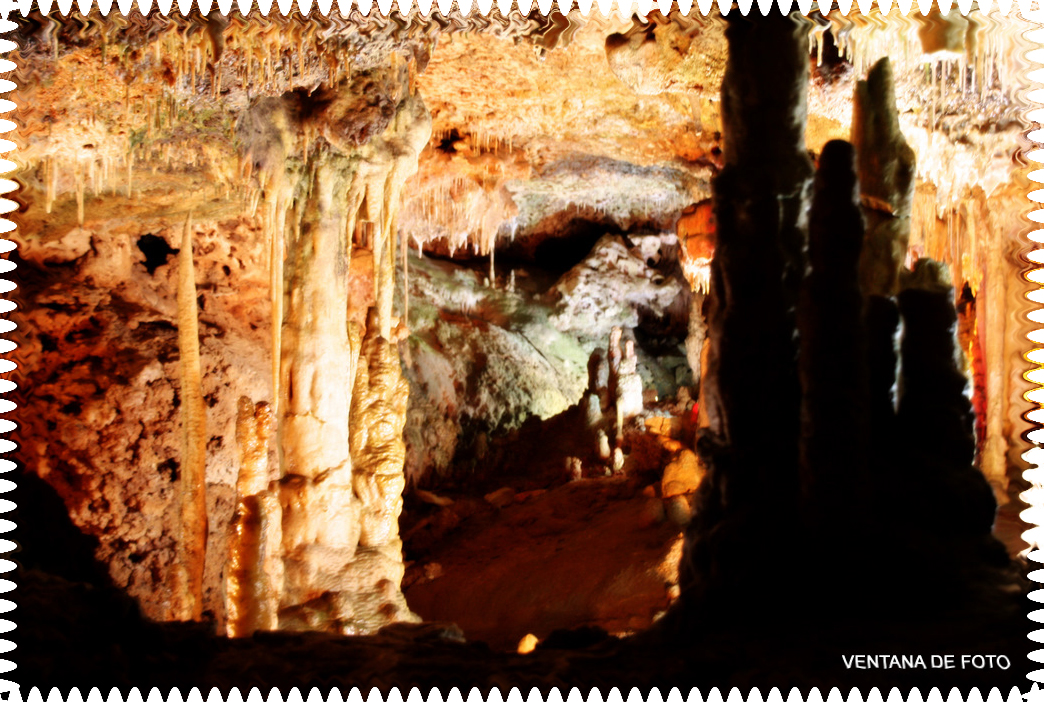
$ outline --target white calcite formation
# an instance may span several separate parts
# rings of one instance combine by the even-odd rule
[[[585,260],[570,270],[553,288],[562,302],[552,322],[561,331],[571,330],[593,338],[608,336],[613,327],[638,327],[640,310],[658,317],[665,316],[682,291],[681,281],[651,266],[649,252],[677,244],[674,234],[646,234],[629,236],[630,243],[619,235],[607,235],[599,240]]]
[[[258,101],[241,119],[239,128],[248,161],[258,171],[259,193],[272,208],[267,224],[272,242],[286,241],[285,246],[273,245],[273,356],[279,364],[275,385],[278,429],[279,481],[272,488],[279,495],[283,567],[278,620],[279,628],[328,629],[345,633],[367,633],[389,622],[413,619],[398,589],[403,571],[397,521],[401,506],[407,388],[401,376],[395,343],[400,339],[392,312],[397,213],[405,180],[416,171],[417,155],[430,136],[430,118],[420,99],[405,86],[406,68],[393,66],[348,79],[316,96],[294,93]],[[350,292],[351,251],[361,238],[372,252],[375,307],[367,314]]]

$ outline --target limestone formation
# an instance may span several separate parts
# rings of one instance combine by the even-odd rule
[[[184,226],[178,265],[178,342],[180,357],[180,379],[183,443],[180,477],[180,563],[176,573],[177,587],[181,607],[180,618],[198,620],[202,617],[205,556],[208,527],[205,490],[207,445],[206,405],[203,399],[195,276],[194,270],[192,225],[189,217]]]
[[[915,172],[915,154],[900,132],[891,64],[887,57],[877,62],[869,72],[866,80],[857,84],[854,103],[851,139],[857,153],[860,190],[867,227],[860,268],[860,280],[866,295],[896,295],[899,289],[899,272],[904,263],[909,240]]]
[[[248,636],[258,630],[273,630],[278,628],[278,609],[282,586],[282,517],[276,492],[270,489],[269,464],[268,459],[275,419],[272,407],[266,402],[253,403],[246,397],[240,397],[236,427],[236,440],[239,456],[236,511],[233,523],[234,535],[230,538],[226,582],[226,612],[229,636]]]
[[[866,337],[864,325],[864,299],[860,288],[858,272],[864,234],[854,150],[847,142],[831,141],[823,148],[816,177],[809,227],[810,272],[803,284],[799,325],[801,358],[799,367],[802,387],[802,480],[807,495],[822,509],[828,509],[834,494],[866,490],[866,453],[871,437],[866,433],[869,408],[869,381],[866,364],[857,360],[866,358]],[[848,471],[836,471],[836,459],[840,454],[850,454]]]
[[[279,626],[331,629],[346,632],[369,632],[385,622],[411,617],[398,590],[403,571],[396,526],[404,482],[402,432],[407,402],[396,352],[377,349],[375,338],[398,342],[392,310],[396,248],[396,217],[405,180],[416,171],[417,155],[430,136],[430,117],[421,100],[404,85],[405,67],[393,65],[345,79],[310,96],[299,92],[257,101],[240,120],[238,128],[247,159],[259,172],[260,193],[268,201],[274,318],[273,345],[278,343],[279,374],[273,383],[277,393],[284,576]],[[375,307],[360,331],[360,301],[352,298],[350,282],[352,251],[357,238],[371,249]],[[289,207],[293,208],[292,232],[285,232]]]
[[[403,468],[405,453],[403,434],[408,396],[408,384],[402,376],[396,346],[380,335],[377,312],[371,311],[355,377],[350,424],[353,492],[359,503],[360,516],[359,551],[353,564],[365,578],[377,586],[346,589],[341,596],[351,603],[352,628],[356,631],[370,631],[392,621],[416,621],[399,589],[403,574],[402,546],[398,533],[398,519],[402,509],[402,494],[405,483]]]
[[[465,18],[456,10],[311,18],[149,13],[124,23],[99,14],[16,18],[19,148],[17,274],[20,458],[86,537],[107,574],[151,620],[196,619],[200,625],[138,627],[149,645],[105,647],[135,607],[89,610],[105,626],[96,659],[187,671],[158,646],[195,647],[195,665],[219,677],[253,653],[304,645],[285,660],[250,659],[251,675],[309,667],[299,659],[331,642],[369,669],[374,644],[405,658],[449,629],[402,627],[418,612],[450,612],[484,635],[540,636],[532,661],[553,659],[563,638],[524,623],[531,590],[556,627],[591,621],[634,639],[675,597],[681,526],[687,527],[680,614],[686,644],[711,631],[715,613],[841,612],[842,586],[917,610],[935,584],[960,603],[964,586],[995,594],[1008,560],[989,532],[996,508],[976,467],[987,475],[998,499],[1018,499],[1025,406],[1024,175],[1015,172],[1024,86],[1015,37],[1025,18],[928,15],[915,21],[692,17],[652,12],[637,18],[501,13]],[[93,602],[65,569],[30,582]],[[999,517],[997,533],[1017,542],[1014,503]],[[733,49],[720,100],[726,26]],[[963,378],[963,351],[974,366],[974,394]],[[570,529],[575,548],[546,557]],[[909,589],[897,590],[884,575],[899,569]],[[766,570],[795,574],[764,588]],[[964,310],[954,338],[953,290]],[[856,543],[863,561],[841,561]]]
[[[633,339],[628,339],[625,343],[622,357],[619,362],[618,375],[616,381],[616,393],[615,402],[620,420],[626,421],[641,414],[644,408],[642,381],[637,371],[637,357],[635,351],[635,343]]]
[[[657,95],[664,92],[675,92],[694,95],[696,100],[702,97],[716,97],[723,67],[720,58],[724,44],[719,25],[696,13],[684,17],[679,11],[665,16],[658,11],[641,20],[635,19],[632,27],[627,32],[612,34],[605,39],[605,51],[609,66],[615,75],[639,95]]]
[[[777,130],[755,139],[778,139],[777,150],[759,164],[748,149],[752,133],[727,156],[727,165],[714,185],[719,237],[712,270],[711,353],[711,424],[700,432],[697,446],[708,467],[697,491],[681,572],[682,606],[668,615],[667,632],[758,630],[812,621],[828,626],[855,596],[860,602],[859,621],[989,608],[1020,587],[1019,576],[991,531],[996,505],[983,474],[974,468],[975,430],[956,330],[953,284],[946,267],[925,259],[899,275],[906,242],[893,228],[883,238],[890,252],[870,267],[876,287],[857,282],[856,267],[867,263],[857,196],[865,163],[882,156],[867,175],[871,197],[903,207],[908,198],[906,160],[896,156],[895,130],[870,130],[883,142],[862,141],[858,179],[852,145],[828,142],[821,153],[812,202],[788,208],[788,197],[799,201],[805,194],[803,152],[789,129],[804,122],[800,97],[792,91],[770,108],[757,97],[788,92],[781,86],[804,81],[804,38],[798,20],[752,22],[735,18],[729,26],[730,66],[722,91],[727,120],[743,129],[754,123]],[[770,593],[760,587],[758,573],[788,572]],[[746,189],[757,178],[761,193],[775,192],[776,202],[761,201]],[[858,564],[844,555],[852,542],[861,544]],[[768,49],[777,60],[747,64]],[[807,230],[809,267],[800,258]],[[740,85],[745,99],[735,104],[731,98]],[[900,584],[889,577],[898,567],[904,575]],[[742,76],[731,68],[749,66]]]

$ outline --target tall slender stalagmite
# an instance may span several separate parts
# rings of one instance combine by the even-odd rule
[[[177,298],[178,308],[178,333],[180,360],[180,403],[183,427],[183,451],[180,472],[181,557],[180,562],[183,596],[181,618],[198,620],[202,617],[203,599],[203,575],[208,527],[205,494],[207,433],[206,428],[206,407],[203,396],[197,314],[198,310],[193,258],[191,214],[185,223],[179,257]]]
[[[865,362],[864,300],[857,275],[865,230],[859,204],[859,184],[855,171],[855,151],[848,142],[832,141],[826,144],[820,156],[809,224],[810,273],[803,285],[799,319],[801,357],[799,366],[803,394],[802,417],[802,485],[816,512],[829,515],[835,524],[846,518],[852,505],[836,500],[835,495],[867,490],[867,458],[868,378]],[[837,470],[837,456],[848,454],[846,470]]]

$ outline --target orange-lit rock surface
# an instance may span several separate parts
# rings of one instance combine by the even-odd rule
[[[719,89],[725,62],[720,20],[549,17],[349,18],[333,23],[175,15],[132,23],[23,20],[18,61],[19,250],[21,461],[58,493],[77,527],[100,540],[96,555],[151,619],[179,618],[172,575],[177,566],[183,467],[177,273],[183,223],[191,211],[205,446],[207,532],[201,613],[224,627],[230,553],[251,550],[244,499],[255,496],[279,543],[279,564],[235,576],[278,580],[287,626],[357,632],[412,615],[457,619],[467,633],[515,648],[523,635],[591,622],[621,633],[645,627],[668,602],[678,532],[702,473],[685,452],[706,405],[691,403],[706,372],[702,302],[715,243],[710,183],[724,163]],[[955,288],[975,296],[976,315],[961,343],[982,350],[978,405],[986,411],[978,462],[1001,500],[1018,489],[1023,421],[1021,234],[1026,185],[1013,170],[1020,130],[1014,94],[1025,87],[1015,59],[996,48],[1021,19],[950,25],[935,16],[908,27],[834,14],[810,29],[807,147],[816,159],[829,139],[850,137],[856,83],[880,56],[893,55],[898,127],[918,162],[909,222],[909,258],[930,257],[950,264]],[[635,346],[628,396],[634,425],[675,425],[687,446],[655,457],[650,496],[618,478],[589,481],[640,461],[641,442],[618,447],[604,416],[587,371],[615,325]],[[417,524],[415,495],[486,495],[507,487],[515,494],[499,512],[488,504],[410,567],[405,601],[397,586],[404,568],[397,522]],[[264,452],[236,441],[242,396],[271,406],[281,425]],[[569,427],[569,447],[546,462],[528,452],[555,418]],[[273,613],[261,606],[254,623],[234,630],[274,627]],[[497,585],[532,602],[515,607]],[[584,478],[564,488],[566,464]],[[557,583],[575,596],[555,600]]]
[[[530,496],[520,492],[511,503],[498,509],[466,501],[438,509],[429,519],[434,523],[467,518],[448,538],[425,550],[423,558],[410,566],[405,592],[412,609],[427,620],[456,622],[469,639],[484,641],[497,648],[512,651],[528,633],[544,640],[555,629],[596,625],[613,634],[626,635],[649,627],[677,595],[677,569],[682,543],[679,527],[668,522],[661,499],[645,495],[623,477],[584,480]]]

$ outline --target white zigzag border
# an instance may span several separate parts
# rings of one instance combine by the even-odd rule
[[[1034,486],[1021,497],[1031,506],[1020,515],[1027,524],[1035,525],[1023,535],[1032,546],[1044,542],[1044,429],[1044,328],[1031,332],[1029,340],[1038,346],[1027,353],[1026,359],[1038,366],[1025,376],[1041,387],[1026,394],[1026,399],[1038,407],[1025,416],[1040,427],[1026,436],[1035,445],[1022,456],[1034,466],[1023,475]],[[896,687],[885,693],[874,686],[865,696],[854,686],[846,696],[835,686],[825,695],[816,687],[804,695],[795,687],[784,697],[779,688],[772,688],[764,698],[756,687],[745,697],[735,687],[725,695],[715,687],[705,697],[695,688],[685,698],[677,688],[670,689],[665,700],[657,687],[644,694],[634,687],[626,694],[626,702],[785,702],[902,702],[903,697]],[[905,700],[913,702],[1044,702],[1044,690],[1037,686],[1044,681],[1043,668],[1028,675],[1034,686],[1025,696],[1014,686],[1005,697],[1000,688],[992,688],[985,697],[974,687],[965,696],[954,686],[945,697],[936,686],[924,698],[915,687]],[[1043,27],[1028,33],[1025,38],[1041,47],[1028,52],[1024,58],[1033,64],[1044,65],[1044,0],[996,0],[978,0],[978,12],[1008,14],[1014,9]],[[125,694],[113,687],[105,697],[99,687],[89,690],[85,699],[78,688],[71,689],[67,702],[205,702],[199,688],[192,688],[184,698],[177,687],[165,696],[155,687],[145,695],[136,687]],[[671,11],[676,0],[576,0],[576,8],[587,17],[595,7],[604,15]],[[19,187],[7,177],[18,167],[10,159],[0,159],[0,236],[11,233],[16,225],[4,216],[19,208],[16,202],[4,197]],[[914,9],[915,0],[836,0],[838,10],[846,16],[853,10],[867,14],[876,3],[884,15],[896,9],[905,16]],[[463,14],[491,12],[494,0],[417,0],[417,8],[426,16],[435,8],[447,15],[455,3]],[[776,9],[787,14],[796,8],[807,16],[815,3],[820,12],[831,12],[835,0],[757,0],[757,8],[764,16]],[[525,15],[536,9],[546,16],[556,7],[565,14],[573,8],[574,0],[496,0],[501,13],[516,7]],[[426,696],[415,686],[404,697],[397,688],[388,693],[386,702],[465,702],[464,695],[457,687],[448,691],[445,699],[436,687]],[[542,694],[535,687],[526,695],[516,686],[505,697],[495,688],[486,698],[474,687],[467,693],[466,702],[544,702]],[[336,689],[325,698],[314,688],[304,697],[297,687],[287,694],[285,702],[364,702],[361,690],[354,686],[345,699]],[[274,9],[285,16],[297,11],[308,16],[314,0],[283,0],[256,0],[257,9],[266,17]],[[10,33],[17,25],[7,18],[14,12],[26,15],[33,9],[34,0],[0,0],[0,34]],[[413,9],[413,0],[354,0],[360,12],[367,16],[374,8],[387,17],[394,4],[403,14]],[[704,16],[716,6],[723,15],[734,9],[730,0],[677,0],[677,8],[687,15],[695,8]],[[226,702],[284,702],[282,694],[274,689],[266,696],[255,686],[244,696],[234,687]],[[556,688],[547,696],[547,702],[603,702],[601,692],[594,688],[586,698],[574,687],[565,696]],[[136,6],[143,15],[153,10],[154,0],[115,0],[116,9],[126,17]],[[235,7],[244,15],[254,10],[255,0],[216,0],[217,9],[226,16]],[[1044,267],[1027,272],[1026,279],[1042,286],[1026,295],[1033,303],[1044,304]],[[12,680],[0,679],[0,701],[23,702],[19,685]],[[35,0],[41,13],[50,14],[53,4],[65,17],[73,11],[73,0]],[[315,0],[315,10],[327,16],[336,2],[339,11],[346,14],[353,8],[352,0]],[[936,3],[944,15],[953,9],[954,0],[916,0],[917,12],[926,15]],[[175,0],[155,0],[155,9],[165,16],[171,12]],[[13,361],[0,357],[0,375],[8,375],[18,368]],[[1028,112],[1026,121],[1044,124],[1044,107]],[[76,9],[83,15],[94,9],[94,0],[76,0]],[[625,702],[624,694],[617,688],[610,689],[604,702]],[[736,10],[746,17],[756,0],[738,0]],[[1029,92],[1028,100],[1044,106],[1044,87]],[[14,541],[0,538],[0,554],[8,554],[18,547]],[[12,673],[16,666],[12,661],[0,658],[0,676]],[[177,8],[183,15],[191,11],[197,0],[178,0]],[[103,17],[113,10],[114,0],[96,0]],[[955,0],[960,13],[967,16],[975,0]],[[1044,247],[1028,254],[1030,262],[1044,265]],[[0,37],[0,56],[17,48],[14,42]],[[0,418],[0,435],[17,429],[15,422]],[[16,403],[0,397],[0,415],[16,409]],[[1044,85],[1044,68],[1038,68],[1027,75],[1032,81]],[[0,298],[0,314],[10,313],[17,307],[12,301]],[[10,333],[17,327],[12,321],[0,318],[0,334]],[[215,0],[198,0],[199,11],[207,14],[214,9]],[[13,381],[0,377],[0,395],[17,388]],[[25,702],[44,702],[43,692],[33,687]],[[1044,324],[1044,306],[1029,313],[1030,321]],[[14,62],[0,58],[0,75],[14,72]],[[0,517],[0,535],[16,529],[14,522]],[[0,617],[16,608],[12,601],[0,598]],[[17,84],[0,78],[0,94],[12,93]],[[15,442],[0,437],[0,454],[15,450]],[[17,288],[11,280],[0,279],[0,296]],[[1031,141],[1044,145],[1044,127],[1028,134]],[[16,588],[11,580],[0,578],[0,596]],[[1028,234],[1031,240],[1044,246],[1044,227]],[[0,98],[0,115],[14,110],[15,102]],[[10,353],[17,345],[0,337],[0,354]],[[0,117],[0,134],[12,132],[16,124]],[[15,263],[0,258],[0,275],[15,270]],[[11,559],[0,559],[0,575],[17,567]],[[0,636],[16,628],[12,621],[0,618]],[[12,641],[0,638],[0,656],[16,648]],[[16,504],[0,497],[0,515],[12,511]],[[1044,187],[1028,194],[1033,203],[1044,203]],[[385,702],[375,687],[366,695],[365,702]],[[0,155],[14,150],[14,142],[0,138]],[[11,492],[16,484],[0,477],[0,494]],[[45,702],[61,702],[63,698],[58,689],[50,689]],[[0,474],[14,470],[15,462],[0,458]],[[1044,162],[1044,148],[1028,153],[1029,161]],[[211,689],[206,702],[225,702],[218,689]],[[0,239],[0,255],[16,248],[9,239]],[[1043,550],[1030,550],[1028,559],[1044,564]],[[1028,215],[1033,222],[1044,224],[1044,208]],[[1028,174],[1031,181],[1044,184],[1044,169]],[[1029,594],[1032,601],[1044,604],[1044,588]],[[1028,635],[1033,642],[1044,643],[1044,628]],[[1044,664],[1044,648],[1030,654],[1031,661]],[[1030,620],[1044,624],[1044,608],[1031,613]],[[1029,574],[1034,582],[1044,582],[1044,568]]]
[[[426,17],[435,9],[446,15],[455,5],[466,16],[475,11],[486,16],[495,4],[504,14],[515,8],[527,15],[535,9],[546,16],[556,9],[568,14],[575,6],[585,18],[595,10],[606,16],[615,13],[628,16],[636,12],[644,16],[656,10],[666,13],[676,6],[686,16],[695,9],[705,16],[716,7],[724,16],[735,10],[746,17],[755,6],[764,16],[776,10],[786,13],[797,10],[806,15],[815,7],[824,14],[836,7],[845,17],[853,11],[866,14],[876,5],[886,15],[895,9],[905,16],[915,11],[927,15],[935,5],[945,15],[955,8],[963,15],[970,13],[977,0],[736,0],[736,8],[731,0],[416,0],[416,7]],[[266,17],[274,10],[286,17],[295,11],[307,16],[314,9],[324,16],[329,15],[335,3],[341,14],[348,14],[354,7],[367,17],[374,8],[387,17],[394,5],[401,14],[414,9],[414,0],[281,0],[177,0],[176,6],[182,14],[187,14],[196,6],[204,15],[216,8],[225,16],[235,8],[244,15],[256,9]],[[7,18],[12,11],[27,15],[35,6],[45,15],[50,13],[53,5],[65,17],[76,8],[82,15],[94,10],[95,0],[0,0],[0,16]],[[97,0],[96,4],[102,15],[106,16],[115,9],[126,16],[136,7],[145,14],[157,9],[162,15],[169,15],[176,0]],[[1044,0],[978,0],[976,12],[997,12],[1006,17],[1013,9],[1027,15],[1044,10]]]
[[[85,697],[75,687],[64,700],[68,702],[546,702],[538,688],[532,688],[528,693],[517,687],[510,688],[506,696],[495,688],[485,698],[477,688],[471,688],[466,695],[455,686],[444,695],[435,687],[426,695],[414,686],[405,695],[396,687],[385,697],[374,687],[365,696],[359,687],[353,687],[346,696],[336,689],[324,697],[315,687],[306,693],[295,687],[285,697],[275,688],[266,695],[256,687],[249,690],[246,696],[234,687],[225,699],[215,687],[204,697],[200,688],[192,687],[185,696],[176,688],[165,696],[155,687],[145,695],[136,687],[124,694],[114,687],[105,696],[99,688],[92,688]],[[855,686],[845,695],[838,687],[831,688],[825,695],[816,687],[804,694],[797,687],[785,692],[773,686],[764,697],[758,688],[752,689],[745,698],[737,687],[723,693],[717,686],[704,695],[697,689],[690,690],[686,696],[677,688],[669,689],[666,699],[656,687],[644,693],[636,688],[624,691],[614,687],[604,696],[595,688],[586,696],[575,686],[565,693],[555,687],[546,697],[547,702],[901,702],[905,699],[896,687],[883,691],[874,686],[865,695]],[[1015,686],[1006,695],[995,686],[984,696],[978,688],[972,688],[965,696],[955,686],[945,693],[939,687],[932,687],[924,697],[916,686],[906,698],[906,702],[1022,702],[1025,698],[1033,702],[1034,693],[1023,695]],[[52,689],[45,698],[40,690],[32,688],[25,702],[64,702],[57,689]],[[8,702],[23,702],[22,698],[16,690]],[[1044,691],[1034,688],[1041,695]]]
[[[1034,526],[1024,533],[1023,538],[1031,546],[1027,558],[1034,563],[1044,563],[1044,552],[1038,548],[1044,541],[1044,468],[1044,391],[1044,386],[1029,392],[1024,396],[1037,407],[1027,413],[1026,418],[1038,426],[1026,435],[1035,446],[1023,454],[1023,458],[1036,467],[1024,471],[1024,477],[1033,487],[1019,496],[1030,506],[1020,514],[1023,521]],[[1044,32],[1044,28],[1027,32],[1026,39],[1039,47],[1026,53],[1024,59],[1036,69],[1028,71],[1027,78],[1039,87],[1044,81]],[[1028,335],[1035,347],[1026,354],[1026,359],[1037,366],[1024,375],[1027,379],[1039,386],[1044,385],[1044,329],[1036,329]],[[1044,269],[1034,269],[1027,272],[1026,279],[1041,286],[1027,294],[1027,298],[1038,306],[1027,317],[1035,324],[1044,323],[1044,308],[1038,307],[1044,300]],[[1025,118],[1027,123],[1044,123],[1044,109],[1037,108],[1029,111]],[[1044,89],[1037,87],[1028,93],[1027,98],[1031,103],[1044,104]],[[1044,264],[1044,248],[1038,248],[1026,255],[1031,264]],[[1028,674],[1035,693],[1039,689],[1037,684],[1044,681],[1044,668]],[[1027,234],[1029,240],[1037,244],[1044,244],[1044,229],[1038,229]],[[1028,138],[1037,144],[1044,143],[1044,128],[1029,132]],[[1036,149],[1026,155],[1030,162],[1044,162],[1044,150]],[[1028,193],[1029,200],[1034,203],[1044,202],[1044,188]],[[1044,184],[1044,170],[1036,170],[1028,174],[1029,181]],[[1027,215],[1032,222],[1044,223],[1044,210],[1039,209]],[[1029,597],[1032,602],[1044,603],[1044,590],[1039,589],[1030,593]],[[1031,652],[1029,659],[1036,663],[1044,663],[1044,649]],[[1035,630],[1028,637],[1036,643],[1044,643],[1044,630]],[[1034,570],[1029,575],[1032,582],[1044,582],[1044,570]],[[1029,617],[1034,622],[1044,622],[1044,609],[1032,612]],[[1035,21],[1044,24],[1044,10],[1026,14]]]

